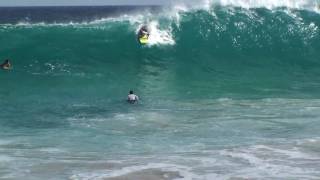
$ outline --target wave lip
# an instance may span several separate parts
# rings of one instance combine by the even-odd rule
[[[251,8],[265,8],[269,9],[286,8],[292,9],[307,10],[311,11],[320,12],[320,8],[319,6],[320,2],[318,2],[314,0],[202,0],[197,2],[191,1],[180,1],[175,3],[174,5],[175,9],[185,11],[192,9],[205,9],[209,10],[210,8],[211,7],[216,5],[223,6],[232,6],[244,8],[248,9]]]
[[[274,8],[283,7],[298,9],[312,9],[317,5],[316,1],[306,0],[248,0],[221,0],[218,2],[222,5],[230,5],[239,6],[245,8],[251,8],[264,7],[270,9]]]

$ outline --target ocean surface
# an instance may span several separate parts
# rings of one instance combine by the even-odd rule
[[[317,1],[301,0],[290,1],[281,0],[249,2],[244,0],[204,1],[197,5],[187,5],[179,4],[162,7],[158,6],[59,7],[0,7],[0,60],[10,59],[14,69],[0,72],[0,179],[13,180],[58,180],[62,179],[83,180],[103,179],[110,180],[170,180],[174,179],[195,180],[258,180],[262,179],[315,180],[320,178],[320,17]],[[150,31],[150,43],[144,47],[138,43],[136,34],[142,25],[147,25]],[[125,102],[129,90],[134,90],[141,100],[138,104],[132,105]]]

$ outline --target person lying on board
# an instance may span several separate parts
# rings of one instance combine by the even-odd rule
[[[139,38],[148,38],[149,37],[149,33],[146,27],[144,25],[139,31]]]

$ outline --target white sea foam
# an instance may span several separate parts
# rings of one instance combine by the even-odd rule
[[[320,138],[314,137],[316,138],[312,138],[297,140],[296,142],[297,146],[301,149],[312,154],[311,158],[317,158],[320,162],[320,156],[319,158],[320,152]]]
[[[161,29],[158,22],[156,21],[151,21],[147,26],[150,32],[149,41],[148,45],[151,46],[159,44],[166,45],[174,45],[175,43],[174,38],[173,40],[172,30],[170,27],[167,29]],[[137,33],[139,31],[140,27],[137,29]]]
[[[196,2],[194,1],[190,1],[186,0],[184,1],[180,1],[175,3],[177,7],[184,7],[184,9],[196,8],[200,8],[207,9],[214,5],[231,6],[233,6],[245,8],[266,8],[271,9],[285,7],[285,8],[302,9],[319,12],[319,7],[318,7],[320,2],[318,2],[315,0],[201,0]]]
[[[208,180],[215,179],[219,180],[228,179],[257,179],[269,177],[272,178],[292,178],[315,179],[320,175],[315,166],[320,162],[318,157],[313,157],[309,154],[304,152],[299,148],[295,147],[294,142],[290,142],[285,145],[254,145],[246,147],[237,147],[229,149],[201,151],[201,153],[197,152],[196,154],[183,154],[170,155],[167,157],[158,156],[159,159],[145,157],[144,161],[148,161],[151,160],[151,162],[144,165],[137,165],[124,167],[120,169],[77,174],[71,177],[73,179],[99,179],[119,177],[125,176],[128,177],[133,173],[137,173],[150,170],[159,170],[163,172],[178,172],[181,177],[177,179],[192,180]],[[305,141],[315,142],[315,139],[309,139]],[[152,163],[152,161],[166,162],[164,163]],[[141,162],[137,158],[134,162]],[[308,165],[312,162],[312,166]]]
[[[5,145],[11,144],[13,142],[9,140],[0,140],[0,146]]]
[[[0,162],[7,162],[15,160],[13,159],[15,158],[13,158],[9,156],[4,155],[0,155]]]
[[[49,148],[40,148],[39,151],[49,153],[56,154],[60,153],[64,153],[67,151],[57,148],[53,148],[47,147]]]
[[[112,170],[107,170],[103,172],[102,171],[90,173],[84,173],[73,175],[69,178],[74,180],[83,179],[102,179],[118,177],[130,174],[131,173],[140,172],[140,171],[157,169],[162,171],[165,172],[178,172],[180,177],[175,179],[186,180],[198,179],[200,177],[199,176],[190,172],[190,168],[183,166],[170,164],[156,163],[148,163],[150,164],[142,165],[132,166],[121,168],[123,169],[116,170],[110,171]]]
[[[263,7],[271,9],[273,8],[284,7],[299,9],[314,9],[316,5],[316,1],[312,0],[221,0],[217,1],[213,0],[213,2],[218,2],[222,4],[223,5],[230,5],[239,6],[245,8],[250,8]]]
[[[232,174],[223,175],[223,177],[227,177],[256,178],[271,177],[282,178],[316,178],[319,174],[313,167],[309,167],[309,168],[298,163],[295,161],[299,160],[316,162],[320,160],[319,157],[313,157],[303,152],[300,149],[293,147],[286,149],[283,148],[264,145],[255,145],[248,148],[237,148],[230,150],[224,150],[220,151],[220,155],[227,157],[232,163],[242,168],[235,168]]]

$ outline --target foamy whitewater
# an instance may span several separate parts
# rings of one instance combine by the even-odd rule
[[[170,6],[130,7],[16,7],[0,8],[0,59],[10,59],[14,69],[0,72],[0,179],[38,180],[51,179],[94,180],[98,179],[115,180],[183,180],[298,179],[314,180],[320,178],[320,25],[319,5],[317,1],[262,0],[258,1],[233,0],[207,1],[198,3],[180,1]],[[143,25],[147,25],[150,32],[149,44],[144,46],[138,43],[136,34]],[[142,101],[134,105],[126,103],[127,92],[132,88]]]

